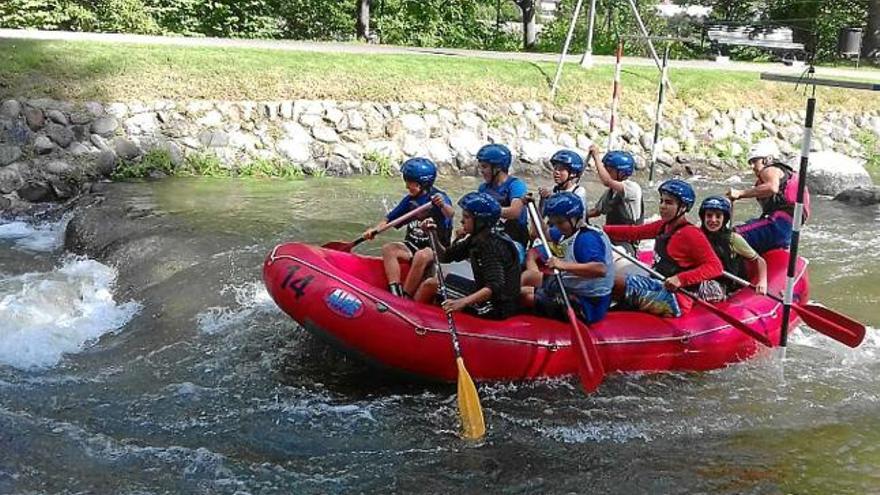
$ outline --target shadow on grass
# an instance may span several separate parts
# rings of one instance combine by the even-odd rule
[[[95,82],[118,71],[116,59],[100,54],[68,47],[63,51],[57,50],[58,42],[30,40],[6,39],[0,38],[0,98],[32,98],[47,97],[63,100],[80,100],[85,99],[103,101],[108,98]]]
[[[548,91],[552,86],[552,78],[538,63],[534,62],[528,62],[528,64],[535,68],[540,73],[546,84]]]

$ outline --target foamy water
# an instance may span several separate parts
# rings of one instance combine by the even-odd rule
[[[65,354],[80,351],[102,335],[122,328],[140,309],[141,305],[133,301],[118,304],[112,293],[116,280],[116,270],[93,260],[69,257],[55,270],[43,273],[31,273],[0,279],[0,346],[0,363],[23,369],[50,367],[58,363]]]
[[[59,249],[63,244],[63,236],[70,217],[65,217],[61,221],[39,224],[35,224],[19,220],[7,221],[0,220],[0,242],[9,242],[14,249],[38,252],[50,252]]]
[[[273,313],[280,312],[265,287],[261,281],[253,281],[240,284],[228,285],[221,290],[221,294],[233,299],[228,306],[217,306],[207,308],[196,315],[197,326],[201,331],[210,334],[221,332],[229,328],[241,325],[251,319],[258,314]]]

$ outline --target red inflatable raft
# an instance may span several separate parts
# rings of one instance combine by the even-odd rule
[[[427,378],[454,381],[457,377],[450,336],[445,316],[440,308],[395,297],[388,292],[381,259],[321,248],[299,243],[289,243],[276,246],[264,262],[263,279],[269,292],[279,307],[308,330],[375,364]],[[597,344],[606,372],[648,372],[674,370],[710,370],[752,357],[763,345],[696,306],[688,315],[675,319],[661,318],[640,312],[613,311],[602,321],[591,326],[589,330]],[[571,349],[571,333],[569,324],[522,314],[504,321],[488,321],[458,312],[455,317],[464,358],[470,373],[476,380],[519,380],[575,374],[578,365]],[[777,343],[780,335],[781,304],[743,289],[718,306]],[[772,251],[764,255],[768,265],[768,284],[771,292],[778,293],[784,288],[787,251]],[[808,280],[805,259],[799,259],[794,302],[808,300]]]

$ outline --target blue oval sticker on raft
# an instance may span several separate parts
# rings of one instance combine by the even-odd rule
[[[356,296],[340,288],[335,288],[329,292],[325,298],[325,303],[329,309],[338,315],[349,319],[358,318],[363,312],[363,301]]]

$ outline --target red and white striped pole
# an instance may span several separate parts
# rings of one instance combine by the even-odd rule
[[[621,69],[621,62],[623,50],[623,41],[619,39],[616,54],[615,74],[614,76],[612,102],[609,133],[607,147],[606,146],[607,151],[611,151],[615,141],[615,130],[620,97],[621,87],[620,81]]]

